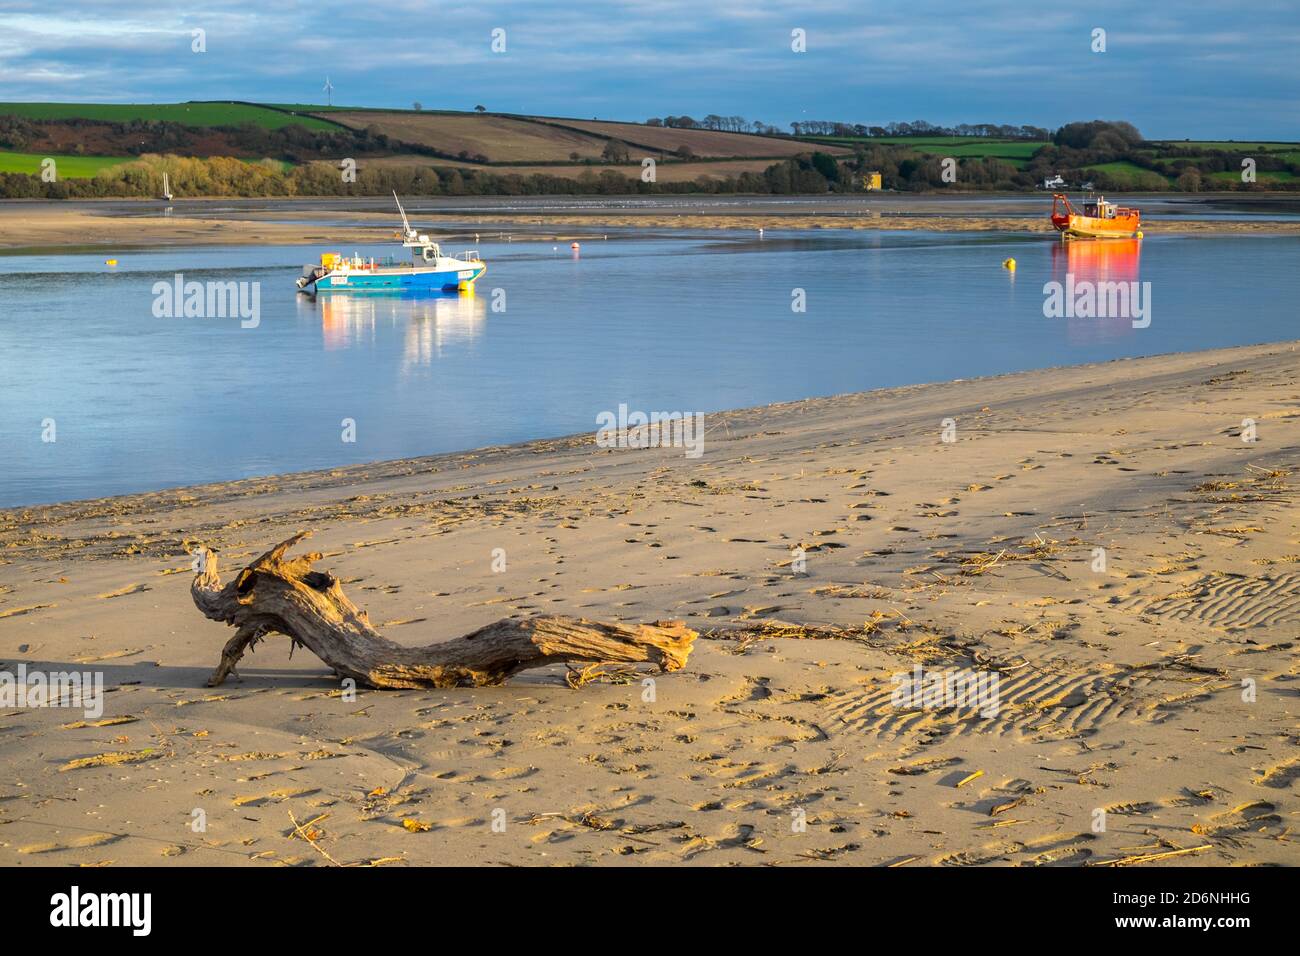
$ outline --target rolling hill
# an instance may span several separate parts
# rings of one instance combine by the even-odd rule
[[[0,102],[0,115],[13,115],[35,120],[53,120],[82,119],[121,123],[137,120],[169,121],[192,127],[231,126],[251,123],[271,129],[297,124],[312,129],[330,129],[338,126],[329,120],[284,109],[233,101],[169,103],[166,104],[31,103],[27,102]]]
[[[556,163],[559,168],[550,170],[555,175],[573,175],[599,160],[611,140],[627,146],[631,165],[638,166],[643,158],[651,157],[660,163],[688,162],[693,168],[693,175],[725,175],[743,171],[761,172],[773,162],[817,149],[843,156],[852,151],[839,145],[819,146],[790,139],[701,129],[679,129],[624,122],[510,115],[490,113],[461,113],[426,111],[332,110],[321,115],[355,129],[371,129],[399,141],[424,146],[447,158],[517,168]],[[699,161],[727,161],[727,174]]]
[[[367,161],[385,165],[487,167],[498,173],[543,174],[573,178],[612,169],[634,179],[640,172],[642,158],[651,157],[659,164],[658,177],[663,182],[692,181],[701,177],[724,178],[746,172],[761,173],[774,162],[816,150],[847,156],[852,150],[841,144],[814,144],[786,138],[710,130],[646,126],[638,123],[478,112],[428,111],[214,101],[168,104],[38,103],[0,102],[0,116],[11,115],[46,124],[49,139],[36,148],[58,153],[60,174],[67,179],[93,176],[97,170],[129,160],[111,153],[115,144],[88,126],[61,126],[61,121],[91,121],[95,123],[169,122],[194,130],[207,130],[201,143],[191,134],[179,152],[188,155],[222,155],[224,137],[218,128],[255,126],[274,131],[297,124],[313,131],[365,131],[387,139],[389,149],[364,154]],[[34,153],[15,145],[0,171],[29,171]],[[627,147],[627,159],[613,164],[603,156],[612,141]],[[74,146],[92,155],[73,157],[65,154]],[[224,146],[225,154],[249,156]],[[176,150],[171,144],[147,151]]]
[[[534,123],[562,129],[574,129],[607,139],[614,139],[661,156],[671,155],[685,145],[693,156],[703,159],[729,159],[752,158],[782,159],[810,151],[810,144],[791,139],[704,129],[683,129],[613,121],[560,119],[543,117],[531,117]],[[838,145],[831,145],[823,149],[833,154],[848,154],[851,150]]]
[[[571,162],[575,153],[579,159],[598,159],[608,140],[575,131],[566,130],[543,123],[492,114],[467,114],[368,111],[337,111],[330,113],[331,118],[354,129],[375,128],[392,139],[428,147],[446,156],[468,159],[477,155],[492,163]]]
[[[60,180],[88,180],[98,175],[140,178],[134,170],[113,170],[145,154],[203,158],[233,157],[250,163],[265,158],[303,172],[303,189],[330,191],[327,181],[343,156],[412,185],[447,180],[451,189],[518,191],[522,177],[534,180],[526,188],[600,192],[639,188],[645,159],[656,161],[655,182],[677,189],[733,189],[807,192],[858,181],[868,162],[884,170],[888,188],[937,188],[933,159],[952,156],[970,167],[975,188],[1033,188],[1059,159],[1039,153],[1047,141],[969,136],[782,136],[604,120],[473,111],[394,109],[223,101],[194,101],[169,104],[40,103],[0,102],[0,173],[36,175],[44,157],[56,158]],[[1070,157],[1076,178],[1096,177],[1111,189],[1197,188],[1195,177],[1179,182],[1182,171],[1196,166],[1204,183],[1218,189],[1240,186],[1238,165],[1246,155],[1259,159],[1258,184],[1290,189],[1300,178],[1300,145],[1278,142],[1149,141],[1131,143],[1125,150]],[[842,160],[851,174],[840,180],[833,160]],[[29,187],[20,182],[8,187],[25,196]],[[854,159],[863,150],[876,150],[874,158]]]

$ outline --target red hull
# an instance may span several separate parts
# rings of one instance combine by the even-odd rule
[[[1140,238],[1141,222],[1139,209],[1118,207],[1101,199],[1094,203],[1085,204],[1084,213],[1076,211],[1066,196],[1056,193],[1050,218],[1055,228],[1067,237],[1092,238],[1121,238],[1125,239]],[[1094,216],[1086,213],[1099,213]]]

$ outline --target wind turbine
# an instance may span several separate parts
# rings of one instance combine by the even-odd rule
[[[330,81],[329,77],[327,76],[323,89],[327,94],[327,105],[332,106],[332,95],[333,85]]]

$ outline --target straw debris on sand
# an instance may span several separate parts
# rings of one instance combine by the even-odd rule
[[[709,453],[694,461],[671,449],[600,450],[588,434],[447,456],[0,512],[0,654],[7,668],[96,670],[104,675],[103,715],[30,708],[0,712],[0,859],[92,865],[188,861],[228,865],[364,866],[420,863],[1178,866],[1299,863],[1294,655],[1300,618],[1300,425],[1295,344],[1159,357],[813,400],[713,416]],[[570,615],[635,633],[635,622],[682,619],[680,636],[696,631],[688,666],[659,674],[655,657],[605,661],[606,650],[548,667],[488,669],[510,682],[418,680],[382,691],[342,686],[330,666],[277,642],[226,675],[220,694],[203,690],[226,630],[197,616],[187,585],[195,540],[245,571],[227,584],[199,575],[198,597],[240,631],[289,576],[318,597],[351,594],[385,624],[379,650],[417,669],[456,649],[428,638]],[[922,673],[988,682],[996,707],[895,700],[899,685]],[[371,660],[354,667],[284,618],[286,604],[272,616],[343,674],[394,676]],[[330,572],[266,546],[310,526]],[[351,598],[326,612],[376,635]],[[959,422],[958,442],[939,440],[945,418]],[[1246,417],[1259,423],[1252,443],[1235,427]],[[509,552],[508,572],[491,569],[496,548]]]

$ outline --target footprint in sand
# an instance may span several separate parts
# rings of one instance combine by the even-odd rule
[[[977,866],[989,864],[1001,858],[997,856],[967,851],[961,851],[941,857],[934,862],[938,865],[947,866]]]
[[[25,615],[31,613],[44,609],[56,607],[56,604],[38,604],[29,606],[16,608],[0,611],[0,619]]]
[[[1211,816],[1207,824],[1195,824],[1192,831],[1202,835],[1215,835],[1236,832],[1249,831],[1261,834],[1278,831],[1284,828],[1283,819],[1276,813],[1277,807],[1268,801],[1253,801],[1237,806],[1230,810]]]
[[[776,605],[770,606],[746,606],[740,616],[740,620],[746,620],[769,617],[785,609],[784,606]]]
[[[1066,865],[1082,865],[1091,859],[1093,852],[1090,848],[1078,846],[1069,846],[1046,851],[1037,855],[1030,860],[1028,865],[1035,866]]]
[[[888,768],[890,774],[907,776],[922,775],[962,763],[960,758],[953,757],[951,758],[930,758],[899,766]]]
[[[1138,802],[1124,802],[1112,804],[1104,807],[1105,812],[1110,815],[1125,816],[1149,815],[1161,808],[1159,804],[1146,801]]]
[[[1300,778],[1300,757],[1295,757],[1274,766],[1265,770],[1253,781],[1255,785],[1278,789],[1284,789],[1289,787],[1294,780]]]
[[[280,788],[263,794],[242,796],[234,798],[233,805],[237,807],[259,807],[271,803],[278,803],[288,799],[304,796],[320,792],[318,788],[297,789],[289,788]]]
[[[41,854],[62,851],[72,849],[82,849],[101,846],[116,842],[125,838],[123,834],[103,833],[92,833],[77,837],[64,843],[48,842],[28,845],[18,848],[18,854]]]
[[[136,583],[111,591],[96,595],[96,599],[110,599],[151,590],[151,587],[142,583]]]

